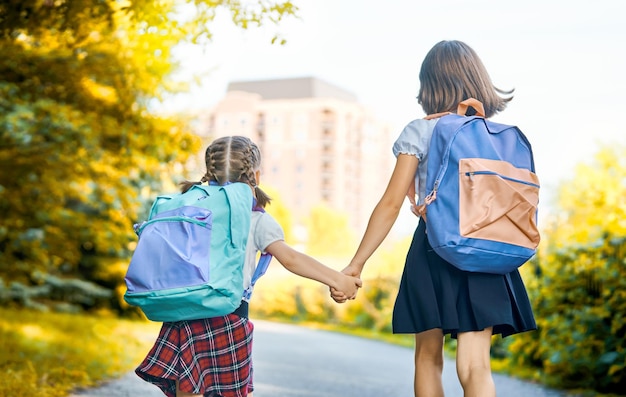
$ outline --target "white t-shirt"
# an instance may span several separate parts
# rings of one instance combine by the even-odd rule
[[[271,243],[284,240],[284,232],[282,228],[274,219],[271,215],[266,212],[256,211],[252,211],[250,230],[246,251],[246,258],[244,266],[244,281],[243,286],[245,291],[250,286],[252,277],[256,268],[257,262],[257,255],[259,252],[264,253],[266,249]]]
[[[415,185],[418,196],[418,204],[422,204],[426,194],[426,177],[428,153],[430,142],[435,125],[439,119],[417,119],[407,124],[395,142],[392,149],[395,157],[401,154],[413,155],[417,157],[419,161],[417,171],[415,177]]]

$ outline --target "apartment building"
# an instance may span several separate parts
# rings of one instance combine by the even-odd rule
[[[358,232],[364,231],[371,211],[381,195],[392,168],[394,160],[391,151],[392,139],[389,126],[376,120],[373,113],[364,108],[353,94],[316,78],[308,77],[287,79],[233,82],[229,84],[225,97],[211,110],[200,134],[207,142],[218,137],[230,135],[247,135],[259,145],[262,155],[262,185],[269,186],[278,191],[283,202],[288,206],[294,216],[296,225],[303,223],[312,207],[322,202],[337,210],[347,214],[351,225]]]

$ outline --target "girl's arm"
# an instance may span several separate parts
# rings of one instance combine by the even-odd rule
[[[373,211],[368,223],[366,230],[356,253],[348,266],[342,271],[346,274],[359,277],[366,262],[386,237],[397,218],[405,197],[409,188],[414,180],[418,164],[418,159],[414,155],[398,154],[395,167],[386,189],[383,195]]]
[[[315,259],[292,248],[283,241],[279,240],[272,243],[265,249],[284,266],[288,270],[296,275],[317,281],[341,292],[348,298],[355,298],[358,289],[362,284],[360,279],[343,274],[324,265]]]

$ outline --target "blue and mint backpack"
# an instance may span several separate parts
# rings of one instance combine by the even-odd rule
[[[250,187],[244,183],[231,183],[222,186],[212,185],[195,185],[185,193],[158,196],[151,208],[148,220],[135,228],[139,238],[125,277],[127,289],[124,298],[128,304],[139,307],[150,320],[163,322],[189,320],[221,316],[234,312],[241,304],[244,297],[243,284],[243,269],[253,206],[253,197]]]
[[[458,114],[443,115],[435,125],[429,148],[427,168],[427,238],[434,251],[451,264],[465,271],[505,274],[514,270],[529,260],[536,252],[540,239],[537,223],[537,210],[540,186],[535,170],[532,148],[524,134],[515,126],[496,123],[485,119],[482,104],[473,98],[460,104]],[[471,106],[478,112],[473,116],[465,116],[466,110]]]

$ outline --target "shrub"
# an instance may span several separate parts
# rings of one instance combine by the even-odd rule
[[[541,270],[536,279],[534,288],[529,288],[529,294],[534,307],[539,332],[523,334],[511,341],[509,348],[514,363],[535,367],[543,372],[545,382],[565,388],[590,387],[601,392],[623,392],[626,388],[626,318],[626,239],[605,236],[595,244],[567,248],[548,254],[542,262]]]

